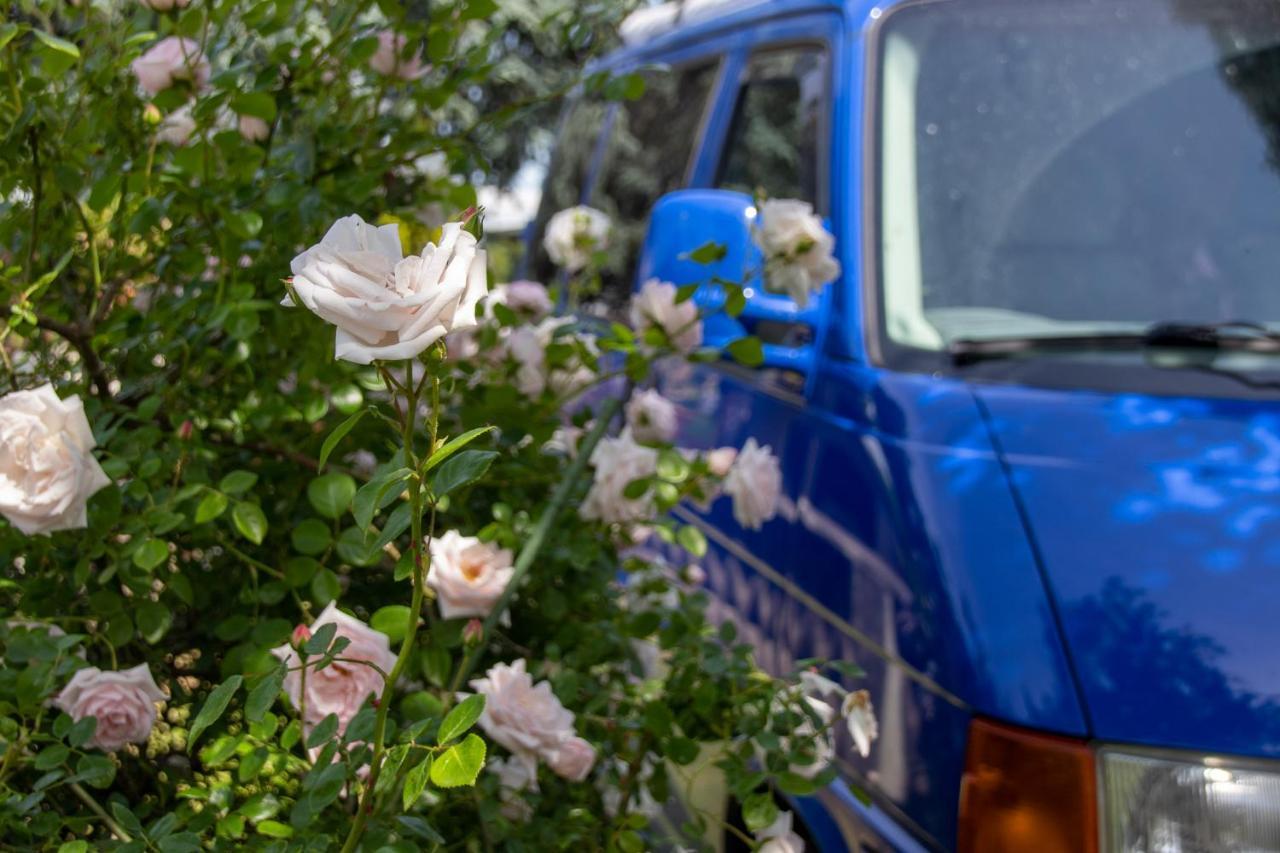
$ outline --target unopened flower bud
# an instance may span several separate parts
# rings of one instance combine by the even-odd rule
[[[468,648],[473,648],[479,645],[483,641],[484,635],[484,630],[483,623],[478,618],[473,618],[468,621],[463,630],[462,635],[464,643]]]
[[[301,650],[305,643],[311,639],[312,634],[308,627],[303,624],[299,624],[294,629],[291,636],[291,645],[296,649]]]
[[[178,438],[183,441],[189,441],[194,433],[194,426],[191,420],[187,419],[182,422],[178,429]]]
[[[144,107],[143,114],[144,123],[150,126],[157,126],[162,120],[163,116],[159,109],[153,104],[149,103]]]

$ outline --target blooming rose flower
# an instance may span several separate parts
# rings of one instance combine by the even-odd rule
[[[536,325],[524,325],[512,330],[506,340],[506,350],[518,365],[514,383],[521,393],[532,398],[538,397],[549,387],[556,396],[570,394],[594,380],[595,373],[591,366],[583,362],[577,353],[554,368],[547,367],[546,350],[556,339],[557,329],[575,322],[570,317],[548,317]],[[585,344],[588,351],[595,355],[596,351],[591,338],[580,336],[560,336],[562,342],[578,341]]]
[[[378,47],[369,60],[370,66],[378,73],[406,80],[417,79],[425,70],[422,64],[420,51],[415,51],[412,56],[405,58],[404,54],[407,41],[406,37],[391,30],[383,30],[378,33]]]
[[[586,267],[595,253],[608,248],[611,223],[609,217],[599,210],[582,205],[560,210],[548,220],[543,242],[549,258],[572,274]]]
[[[61,401],[49,383],[33,390],[13,392],[0,398],[0,513],[23,534],[30,535],[87,527],[86,503],[91,496],[111,482],[91,453],[96,444],[79,398],[73,396]]]
[[[839,276],[841,268],[833,256],[834,238],[826,229],[810,204],[800,200],[767,200],[760,207],[760,224],[755,234],[756,241],[764,253],[766,262],[765,279],[767,289],[788,294],[801,308],[806,306],[810,292],[817,292],[827,283]]]
[[[147,664],[142,664],[124,671],[103,671],[94,666],[78,670],[54,700],[54,705],[77,721],[87,717],[96,717],[97,727],[88,744],[106,752],[115,752],[128,743],[143,743],[147,741],[157,716],[155,703],[166,698],[155,682]]]
[[[579,511],[583,519],[604,521],[608,523],[622,523],[648,520],[654,513],[653,499],[649,492],[635,499],[627,498],[623,492],[631,481],[652,476],[656,472],[658,453],[655,449],[637,444],[629,430],[625,430],[617,437],[600,440],[589,459],[594,469],[593,483]]]
[[[706,459],[710,472],[716,476],[723,477],[727,476],[737,456],[738,450],[732,447],[723,447],[709,451],[706,455]]]
[[[655,389],[635,390],[625,408],[625,412],[627,423],[637,441],[645,443],[655,443],[668,442],[674,438],[678,424],[678,416],[676,406]]]
[[[184,146],[198,127],[189,106],[184,106],[165,116],[157,131],[157,139],[162,142],[176,146]],[[217,259],[212,259],[216,264]]]
[[[489,304],[502,304],[521,317],[535,322],[550,314],[554,306],[545,286],[537,282],[525,280],[519,280],[499,285],[489,294]]]
[[[371,695],[380,695],[384,686],[383,676],[373,668],[357,661],[372,663],[384,673],[390,673],[397,657],[391,652],[387,635],[373,629],[364,622],[340,611],[332,601],[310,627],[312,633],[327,624],[336,625],[335,637],[347,638],[350,642],[339,656],[345,660],[334,662],[322,669],[309,669],[306,678],[305,726],[311,727],[319,723],[330,714],[336,714],[339,722],[339,732],[343,732],[351,720]],[[294,670],[285,674],[284,689],[295,708],[302,708],[301,671]],[[300,654],[287,643],[271,650],[273,654],[291,668],[301,665]]]
[[[754,438],[749,438],[738,455],[723,484],[723,491],[732,498],[734,518],[745,528],[756,530],[776,515],[781,489],[781,471],[778,461],[768,446],[760,447]]]
[[[525,798],[519,795],[525,791],[539,792],[535,765],[532,769],[526,762],[515,759],[490,758],[486,763],[485,768],[498,777],[500,789],[499,796],[501,803],[500,812],[509,820],[520,822],[527,821],[532,815],[532,807]]]
[[[552,691],[549,683],[545,681],[534,684],[522,658],[509,665],[504,663],[495,664],[483,678],[470,681],[470,686],[487,699],[478,723],[488,736],[507,749],[534,773],[538,757],[549,758],[566,741],[574,736],[574,714],[565,708]]]
[[[265,141],[270,134],[270,125],[264,120],[255,116],[241,115],[238,118],[238,130],[244,139],[251,142]]]
[[[430,541],[431,560],[426,581],[437,593],[441,614],[446,619],[467,616],[487,616],[503,593],[514,572],[512,552],[472,537],[463,536],[456,531],[450,530]]]
[[[178,8],[186,8],[189,4],[190,0],[142,0],[142,4],[157,12],[166,12]]]
[[[869,756],[871,743],[878,737],[878,725],[871,702],[869,690],[857,690],[846,695],[841,706],[841,713],[845,718],[849,732],[860,754],[864,757]]]
[[[189,80],[195,88],[202,89],[208,84],[211,68],[198,43],[188,38],[170,36],[161,40],[132,62],[131,68],[143,89],[153,95],[170,88],[177,80]]]
[[[476,238],[456,222],[444,225],[440,245],[428,244],[421,254],[403,258],[396,224],[374,227],[355,215],[338,220],[319,243],[295,257],[291,264],[293,294],[310,310],[336,326],[336,358],[366,365],[376,359],[411,359],[451,331],[476,326],[475,307],[486,291],[485,253],[476,247]],[[292,296],[286,296],[281,304],[294,305]]]
[[[548,764],[556,774],[570,781],[577,782],[583,781],[591,771],[596,759],[596,750],[589,742],[582,738],[573,735],[560,743],[547,757]]]
[[[780,811],[774,823],[756,833],[756,839],[764,843],[758,848],[759,853],[803,853],[805,846],[803,839],[793,831],[793,814],[789,811]]]
[[[633,296],[630,308],[631,323],[638,333],[652,327],[661,328],[673,348],[682,353],[690,353],[702,344],[703,329],[696,304],[690,299],[677,303],[677,288],[671,283],[650,279],[642,287],[640,291]]]

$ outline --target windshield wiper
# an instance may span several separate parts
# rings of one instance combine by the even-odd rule
[[[947,345],[953,364],[960,366],[986,361],[1014,358],[1025,354],[1056,351],[1131,350],[1158,348],[1225,350],[1280,354],[1280,333],[1259,324],[1247,322],[1227,322],[1211,324],[1196,324],[1161,322],[1150,326],[1142,332],[1090,333],[1071,335],[1033,336],[953,340]]]

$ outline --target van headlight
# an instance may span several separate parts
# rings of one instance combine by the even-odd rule
[[[1208,757],[1198,760],[1178,755],[1105,748],[1098,753],[1101,786],[1103,850],[1112,853],[1135,851],[1280,851],[1280,769],[1243,761]]]

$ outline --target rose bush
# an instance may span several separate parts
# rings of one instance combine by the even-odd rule
[[[668,513],[678,503],[728,501],[743,525],[764,525],[777,509],[778,464],[766,447],[674,447],[679,410],[653,386],[655,362],[703,357],[701,319],[690,289],[653,281],[631,303],[632,328],[552,312],[559,299],[534,282],[492,283],[472,184],[502,119],[475,109],[504,86],[498,64],[520,18],[486,0],[416,6],[155,2],[124,5],[23,2],[0,28],[0,106],[7,122],[0,173],[0,571],[0,838],[15,848],[418,850],[427,845],[638,850],[650,842],[652,814],[679,789],[671,777],[713,743],[746,827],[691,804],[677,833],[692,846],[709,831],[738,833],[751,844],[792,843],[777,805],[779,795],[810,793],[830,779],[828,739],[844,725],[861,749],[876,733],[866,694],[812,697],[812,671],[766,674],[698,588],[706,539]],[[607,246],[608,222],[576,210],[558,231],[568,304],[587,294]],[[561,22],[566,39],[584,23],[570,5]],[[633,89],[586,77],[605,94]]]

